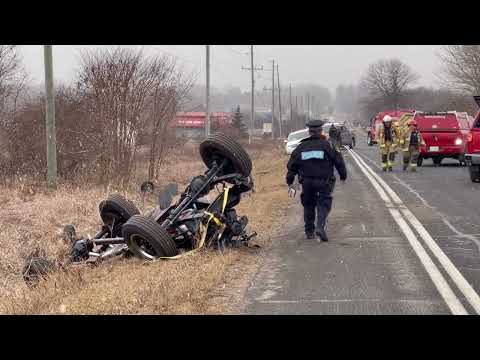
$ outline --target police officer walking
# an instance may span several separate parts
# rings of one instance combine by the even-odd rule
[[[335,149],[322,133],[322,127],[324,123],[320,120],[313,120],[307,123],[310,136],[302,140],[299,145],[293,152],[287,166],[288,171],[286,177],[287,185],[291,188],[297,175],[302,188],[301,201],[304,208],[304,212],[305,232],[308,239],[314,239],[314,232],[320,237],[322,241],[328,241],[326,230],[326,221],[332,205],[332,194],[336,180],[333,168],[335,167],[340,176],[340,181],[345,181],[347,177],[346,167],[341,153]],[[315,227],[315,218],[317,221]]]

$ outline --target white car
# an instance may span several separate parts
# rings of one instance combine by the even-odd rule
[[[288,137],[285,141],[286,144],[285,147],[287,155],[291,155],[294,150],[299,144],[301,140],[308,137],[309,135],[309,130],[307,129],[304,129],[290,133]]]

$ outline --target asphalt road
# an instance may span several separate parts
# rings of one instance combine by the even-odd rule
[[[402,172],[401,158],[397,158],[397,165],[392,173],[381,172],[378,147],[367,147],[365,135],[357,134],[357,146],[353,151],[343,150],[349,176],[345,185],[337,184],[334,195],[334,205],[329,220],[328,233],[331,241],[327,243],[305,239],[303,229],[303,212],[299,201],[288,209],[288,219],[270,252],[246,291],[244,313],[252,314],[480,314],[480,213],[478,209],[480,186],[471,182],[466,168],[459,166],[457,162],[445,160],[442,167],[433,167],[431,160],[426,160],[416,173]]]

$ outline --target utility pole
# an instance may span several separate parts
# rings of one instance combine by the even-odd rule
[[[254,64],[253,49],[253,45],[251,45],[251,70],[251,116],[250,123],[249,140],[249,144],[251,144],[251,139],[253,135],[254,123],[254,118],[255,114],[254,107]]]
[[[57,185],[57,170],[56,147],[55,113],[54,93],[53,74],[52,45],[44,45],[45,82],[46,92],[46,123],[47,157],[47,186],[56,189]]]
[[[312,95],[312,104],[311,109],[312,107],[313,118],[316,119],[315,108],[315,96]]]
[[[299,97],[295,96],[295,110],[296,108],[295,113],[295,130],[299,130],[298,112],[298,98]]]
[[[308,123],[310,116],[309,117],[310,113],[310,96],[308,92],[307,94],[307,117],[306,119],[307,123]]]
[[[281,140],[283,136],[282,131],[282,115],[281,96],[281,89],[279,77],[279,71],[278,62],[277,65],[277,80],[278,90],[279,108],[279,136]]]
[[[291,83],[289,85],[289,94],[290,110],[290,127],[292,130],[293,124],[293,117],[292,100]]]
[[[275,89],[274,83],[275,75],[275,60],[272,60],[272,139],[275,139],[274,130],[274,122],[275,104],[275,93],[274,89]]]
[[[207,138],[210,134],[210,117],[209,104],[210,98],[209,100],[210,94],[209,95],[210,89],[210,46],[206,44],[206,108],[205,129],[205,134]]]
[[[252,44],[250,53],[251,57],[251,66],[250,68],[246,68],[242,66],[242,70],[251,70],[251,117],[249,133],[249,144],[251,144],[251,140],[253,133],[255,121],[255,117],[254,96],[255,92],[254,81],[254,71],[259,70],[263,70],[263,67],[257,68],[254,67],[253,46]]]

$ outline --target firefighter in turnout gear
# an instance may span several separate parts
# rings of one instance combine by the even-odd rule
[[[382,158],[382,167],[383,171],[392,171],[395,160],[396,148],[399,136],[398,131],[392,124],[392,119],[389,115],[385,115],[383,119],[383,127],[380,128],[378,137],[378,141],[380,145],[380,149]]]
[[[400,141],[400,146],[402,147],[403,155],[403,170],[405,171],[410,166],[411,171],[416,171],[418,159],[420,151],[420,147],[425,145],[425,143],[420,132],[418,130],[416,121],[412,118],[408,123],[408,127],[402,134]]]
[[[326,230],[327,218],[332,206],[333,199],[332,194],[335,185],[336,179],[334,175],[334,167],[336,168],[342,182],[346,180],[347,176],[346,167],[341,153],[335,149],[322,133],[323,122],[320,120],[312,120],[307,124],[310,136],[302,140],[299,145],[293,152],[287,166],[288,171],[286,177],[286,181],[290,191],[297,175],[302,188],[301,201],[304,208],[304,212],[305,232],[308,239],[314,239],[314,231],[318,237],[323,241],[328,241]]]
[[[404,113],[406,114],[402,114],[398,121],[399,129],[399,134],[403,134],[404,132],[408,130],[408,122],[413,119],[414,115],[415,114],[409,113]]]

